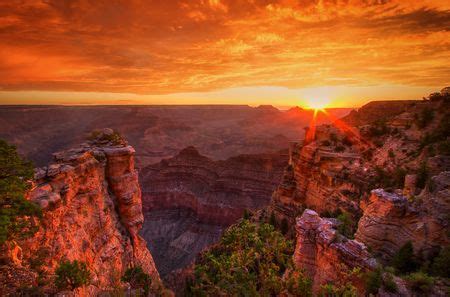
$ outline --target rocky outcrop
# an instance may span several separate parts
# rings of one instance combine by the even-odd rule
[[[36,261],[39,261],[39,269],[45,277],[50,277],[59,263],[64,260],[77,260],[85,262],[91,272],[91,284],[98,290],[105,290],[120,283],[120,277],[129,266],[140,266],[155,279],[159,279],[152,257],[144,241],[138,234],[143,222],[141,198],[137,172],[134,168],[134,148],[123,143],[113,143],[96,139],[78,148],[54,154],[54,162],[48,166],[37,170],[33,189],[28,193],[29,199],[39,204],[43,211],[43,218],[36,222],[38,229],[37,233],[29,239],[17,242],[21,249],[20,261],[15,266],[29,267],[29,271],[35,269]]]
[[[367,250],[365,245],[355,240],[348,240],[337,232],[335,228],[339,222],[334,219],[321,218],[316,212],[307,208],[300,217],[296,221],[296,231],[297,235],[296,244],[293,260],[296,267],[304,270],[311,279],[313,284],[313,291],[316,292],[320,289],[320,286],[329,283],[338,283],[349,275],[354,268],[358,268],[364,271],[373,270],[376,266],[376,261]],[[358,283],[355,278],[355,284],[358,288]],[[361,291],[363,286],[360,286]]]
[[[246,155],[237,156],[223,161],[214,161],[202,155],[193,147],[188,147],[172,158],[164,160],[157,164],[146,167],[141,172],[140,178],[143,189],[143,204],[145,219],[142,235],[147,241],[154,257],[159,271],[164,275],[173,270],[181,268],[192,262],[197,254],[209,245],[217,241],[224,229],[241,218],[245,210],[258,210],[268,205],[272,192],[280,181],[283,169],[287,164],[287,153]]]
[[[273,194],[270,210],[278,220],[286,219],[291,226],[295,226],[295,218],[306,208],[310,208],[320,213],[332,213],[342,209],[356,217],[360,214],[359,201],[368,183],[363,179],[366,175],[360,155],[355,151],[348,149],[343,152],[336,152],[330,147],[322,146],[317,142],[306,143],[291,146],[290,163],[286,169],[281,183]],[[295,231],[291,227],[291,232]]]
[[[448,231],[448,218],[449,204],[450,200],[449,190],[450,172],[445,172],[434,178],[437,188],[435,193],[425,193],[417,198],[422,200],[417,203],[409,202],[406,197],[393,193],[389,193],[381,189],[373,190],[367,204],[363,205],[364,212],[359,222],[357,231],[355,237],[358,241],[363,242],[385,260],[389,260],[406,242],[411,241],[417,254],[419,254],[426,258],[441,247],[449,244]]]

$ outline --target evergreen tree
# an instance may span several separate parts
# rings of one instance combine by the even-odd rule
[[[25,199],[24,194],[29,189],[29,185],[28,181],[33,178],[33,167],[31,163],[22,159],[17,152],[15,147],[0,139],[0,245],[6,241],[12,239],[25,237],[33,234],[36,230],[29,218],[31,216],[40,216],[40,208],[35,204]]]

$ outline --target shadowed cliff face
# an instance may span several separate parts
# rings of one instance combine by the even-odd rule
[[[260,209],[269,203],[272,192],[280,180],[283,169],[287,164],[287,153],[251,155],[243,155],[231,158],[224,161],[214,161],[199,154],[195,148],[189,147],[182,151],[175,157],[147,167],[141,171],[140,178],[143,190],[143,205],[145,221],[141,234],[147,241],[160,273],[164,275],[176,269],[184,267],[191,262],[200,251],[218,240],[223,230],[241,218],[245,210],[255,210]]]
[[[52,152],[70,148],[81,142],[88,133],[95,129],[111,128],[120,132],[136,150],[136,167],[141,168],[173,156],[184,148],[191,145],[197,147],[202,154],[214,159],[224,159],[241,154],[275,152],[288,146],[289,141],[301,139],[304,132],[303,128],[309,124],[313,112],[300,109],[295,109],[285,112],[272,108],[254,108],[247,106],[95,106],[91,107],[47,106],[2,106],[0,110],[0,137],[17,146],[20,153],[41,167],[50,161]],[[347,114],[349,109],[330,109],[330,113],[337,117]],[[330,122],[328,118],[319,116],[318,123]]]
[[[118,144],[92,141],[77,148],[54,154],[54,161],[48,166],[36,170],[34,187],[28,194],[30,200],[35,202],[43,209],[43,219],[37,222],[39,230],[32,238],[18,242],[15,251],[10,251],[10,261],[14,271],[35,262],[36,257],[45,255],[40,261],[40,267],[48,277],[63,260],[76,260],[85,262],[91,273],[91,287],[87,288],[91,293],[115,286],[126,269],[131,266],[139,265],[155,279],[159,279],[153,260],[144,240],[138,235],[143,223],[142,203],[137,173],[134,167],[134,149],[124,143]],[[25,285],[21,279],[2,279],[2,286],[12,287]],[[31,279],[31,284],[35,285],[35,273],[32,267],[26,271]]]

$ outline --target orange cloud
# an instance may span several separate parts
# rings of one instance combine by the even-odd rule
[[[439,87],[449,84],[450,70],[450,5],[448,1],[354,0],[343,1],[327,0],[256,0],[128,1],[46,0],[3,1],[0,5],[0,88],[5,91],[34,90],[135,93],[152,95],[185,92],[204,92],[222,89],[255,86],[279,86],[293,89],[324,86],[346,86],[401,85],[415,87]]]

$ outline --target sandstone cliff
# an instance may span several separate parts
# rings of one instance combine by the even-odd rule
[[[448,222],[448,212],[450,200],[450,172],[445,172],[434,178],[437,187],[435,196],[425,192],[422,196],[424,200],[420,204],[409,202],[404,196],[393,193],[388,193],[381,189],[372,190],[368,203],[364,207],[364,213],[359,222],[355,238],[369,246],[377,255],[386,260],[390,259],[406,242],[412,242],[415,250],[425,258],[436,253],[440,248],[450,244],[450,241],[447,234],[449,229]]]
[[[188,147],[180,152],[177,156],[147,167],[142,170],[140,178],[143,190],[143,205],[145,220],[142,235],[147,240],[160,272],[163,276],[173,270],[184,267],[193,261],[196,255],[207,246],[217,241],[224,229],[241,218],[245,210],[255,210],[260,209],[268,205],[272,192],[280,181],[283,169],[287,163],[287,153],[244,155],[236,156],[223,161],[214,161],[202,155],[193,147]]]
[[[48,281],[51,288],[51,281],[55,269],[62,260],[77,260],[86,262],[91,274],[91,291],[106,290],[117,286],[120,282],[120,278],[128,267],[139,265],[156,280],[160,279],[153,260],[144,240],[138,235],[143,223],[142,204],[137,172],[134,168],[134,149],[124,143],[111,143],[100,136],[78,148],[54,154],[54,163],[37,170],[33,188],[28,195],[31,200],[39,204],[43,211],[43,218],[37,222],[39,230],[32,238],[16,243],[21,253],[15,253],[15,262],[12,266],[25,268],[31,273],[30,285],[36,285],[37,274],[31,274],[39,267],[39,277]],[[17,285],[26,285],[19,280],[5,279],[2,285],[12,289]]]
[[[296,245],[294,255],[294,263],[296,267],[304,270],[308,276],[312,279],[314,292],[318,292],[321,286],[329,283],[336,284],[346,281],[350,281],[356,284],[359,282],[359,290],[363,292],[362,281],[355,276],[350,276],[351,272],[357,269],[361,272],[363,272],[375,269],[377,262],[370,254],[365,245],[355,240],[349,240],[338,233],[335,226],[339,223],[334,219],[321,218],[315,211],[306,209],[300,217],[296,221]]]
[[[400,214],[407,221],[407,216],[413,216],[417,222],[424,222],[434,232],[448,228],[448,222],[441,216],[450,210],[445,191],[433,189],[436,184],[446,184],[445,172],[450,170],[449,143],[449,99],[443,95],[437,95],[429,100],[401,102],[381,102],[369,103],[357,112],[357,120],[349,120],[356,116],[349,115],[344,120],[356,125],[351,126],[339,120],[332,125],[323,125],[316,128],[313,138],[291,146],[290,153],[290,163],[285,171],[283,180],[274,193],[269,210],[279,221],[283,219],[289,221],[290,233],[294,233],[295,218],[306,208],[311,208],[321,214],[329,215],[345,212],[354,222],[353,228],[356,232],[356,223],[365,211],[366,204],[370,204],[370,191],[377,188],[383,188],[388,192],[403,192],[414,205],[404,207],[405,211]]]

